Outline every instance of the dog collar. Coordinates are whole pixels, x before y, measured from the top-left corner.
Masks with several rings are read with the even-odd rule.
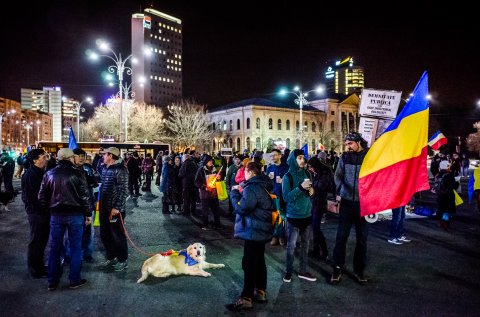
[[[186,250],[182,250],[178,255],[181,255],[185,257],[185,264],[188,264],[188,266],[192,266],[198,264],[198,261],[197,261],[187,254]]]

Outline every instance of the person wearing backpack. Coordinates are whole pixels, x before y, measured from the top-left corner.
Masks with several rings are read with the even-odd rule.
[[[245,169],[245,180],[242,194],[238,189],[239,185],[233,185],[230,195],[235,214],[234,237],[244,240],[244,254],[242,260],[242,268],[244,272],[244,286],[241,295],[232,306],[233,310],[244,310],[253,308],[252,301],[263,303],[267,302],[266,290],[267,284],[267,270],[265,262],[265,244],[272,239],[273,234],[272,215],[272,211],[276,208],[269,194],[273,187],[271,180],[262,173],[262,166],[255,162],[249,162]]]
[[[297,238],[301,237],[300,246],[300,269],[298,274],[298,278],[313,282],[316,281],[316,277],[312,276],[307,270],[309,242],[311,238],[312,208],[310,197],[314,192],[312,186],[311,175],[305,168],[306,163],[304,157],[304,150],[296,149],[290,153],[287,161],[289,166],[289,170],[285,175],[282,184],[282,190],[283,198],[286,203],[286,234],[287,240],[286,263],[286,271],[283,280],[286,283],[290,283],[292,279],[294,258],[294,251],[296,246]]]
[[[450,228],[450,224],[451,214],[456,213],[455,196],[453,190],[457,188],[459,184],[455,179],[452,172],[451,173],[449,169],[450,165],[448,161],[441,161],[439,167],[440,171],[435,177],[434,185],[432,191],[437,194],[437,200],[438,210],[437,215],[440,221],[440,225],[444,230],[448,230]]]

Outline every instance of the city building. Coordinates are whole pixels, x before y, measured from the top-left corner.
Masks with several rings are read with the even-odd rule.
[[[327,91],[327,95],[332,96],[330,95],[336,94],[349,95],[352,93],[356,93],[360,94],[362,88],[364,88],[364,69],[360,66],[354,66],[353,57],[348,57],[340,61],[336,61],[328,65],[324,75]]]
[[[21,103],[22,109],[51,114],[52,116],[52,123],[53,141],[58,142],[62,142],[62,93],[60,87],[43,87],[43,90],[28,89],[22,88],[21,91]]]
[[[77,106],[80,102],[72,98],[63,98],[62,109],[62,141],[68,141],[69,137],[69,127],[73,127],[76,135],[77,129]]]
[[[27,145],[33,145],[40,141],[53,141],[53,136],[52,125],[53,119],[51,115],[35,110],[23,109],[20,103],[16,101],[0,97],[0,114],[2,114],[3,119],[0,124],[1,144],[1,149],[8,149],[21,150],[25,149]]]
[[[222,148],[232,148],[236,151],[259,149],[266,151],[272,148],[274,141],[284,141],[285,146],[291,149],[300,148],[299,117],[299,108],[294,104],[289,105],[258,98],[244,100],[225,105],[211,110],[208,113],[213,133],[213,139],[205,145],[205,150],[217,152]],[[312,101],[303,108],[304,132],[304,139],[312,153],[323,147],[327,150],[343,151],[343,136],[350,131],[356,131],[359,120],[359,98],[355,93],[340,102],[336,99],[320,99]]]
[[[146,8],[143,13],[137,13],[132,15],[131,25],[132,33],[132,54],[137,59],[136,63],[132,64],[132,88],[136,101],[159,106],[164,107],[177,100],[182,98],[182,23],[180,19],[174,17],[151,8]]]

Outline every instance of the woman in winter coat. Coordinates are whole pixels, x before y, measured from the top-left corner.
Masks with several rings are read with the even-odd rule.
[[[167,156],[163,165],[162,172],[162,179],[160,187],[160,190],[163,194],[162,200],[163,208],[162,212],[165,214],[171,213],[169,209],[169,205],[173,205],[173,210],[175,202],[173,196],[175,181],[175,173],[171,157]]]
[[[175,205],[177,205],[177,210],[178,212],[182,212],[181,204],[183,203],[182,188],[182,181],[180,177],[179,178],[179,173],[181,166],[181,160],[180,156],[176,156],[174,160],[174,166],[173,164],[174,172],[174,179],[175,177],[173,192],[174,204],[173,209],[175,209]]]
[[[456,213],[455,196],[453,190],[459,186],[459,183],[455,181],[453,174],[449,169],[449,161],[441,161],[439,167],[440,171],[435,177],[435,179],[433,191],[437,194],[437,198],[438,210],[437,214],[439,218],[440,224],[443,229],[447,231],[450,226],[450,222],[451,214]]]
[[[241,185],[241,183],[245,181],[245,169],[247,165],[251,160],[250,158],[245,158],[242,162],[241,166],[238,171],[235,178],[235,182],[238,184],[240,184],[239,189],[240,193],[242,193],[243,189],[243,188]]]
[[[231,194],[231,200],[236,216],[234,230],[234,237],[244,240],[244,255],[242,261],[242,267],[244,271],[244,287],[241,295],[233,305],[233,310],[242,310],[249,309],[253,307],[252,301],[262,302],[266,302],[267,271],[264,257],[265,249],[265,244],[273,237],[272,212],[275,208],[274,204],[269,194],[273,187],[270,179],[261,172],[262,168],[258,163],[250,162],[245,169],[245,180],[242,195],[238,190],[238,185],[233,187]]]
[[[327,199],[328,193],[332,193],[335,198],[336,194],[336,189],[333,171],[330,167],[323,163],[316,157],[312,157],[308,162],[308,169],[313,176],[312,186],[314,190],[314,195],[310,197],[312,204],[312,220],[313,242],[313,250],[310,255],[322,261],[326,261],[328,256],[328,251],[325,237],[321,229],[321,220],[323,216],[327,211]]]

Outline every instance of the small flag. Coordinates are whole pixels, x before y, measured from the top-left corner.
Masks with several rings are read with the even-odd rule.
[[[74,149],[78,148],[77,142],[73,131],[72,127],[70,127],[69,142],[69,149],[73,150]]]
[[[438,131],[429,139],[428,144],[433,150],[438,151],[441,146],[445,144],[447,144],[447,138],[439,131]]]
[[[305,159],[308,159],[309,158],[308,143],[307,143],[300,149],[304,151],[305,155],[304,154]]]

